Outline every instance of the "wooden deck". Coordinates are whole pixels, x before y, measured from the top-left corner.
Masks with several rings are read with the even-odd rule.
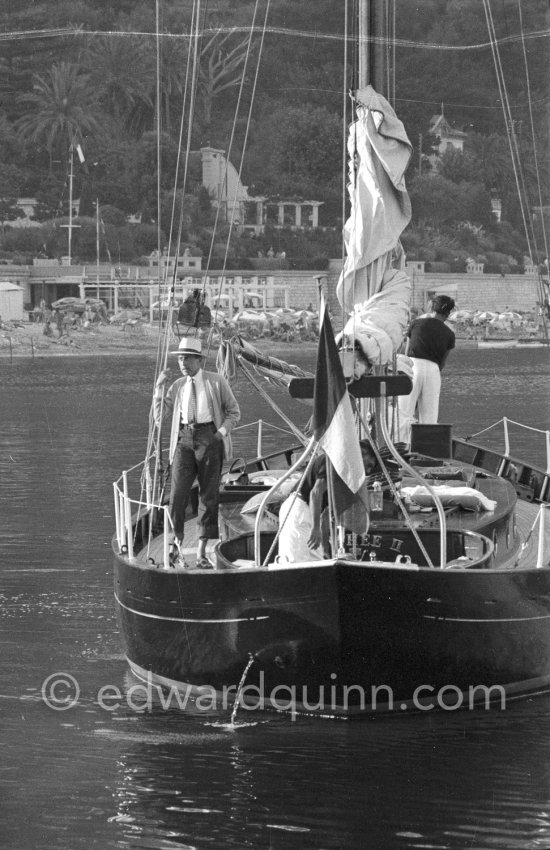
[[[536,566],[538,552],[539,530],[538,523],[532,532],[540,506],[527,502],[518,500],[516,507],[516,517],[519,534],[526,545],[522,555],[522,569]],[[230,523],[232,535],[250,533],[254,531],[255,514],[240,514],[241,502],[223,506],[224,520]],[[193,518],[186,521],[184,545],[182,551],[183,557],[191,569],[195,568],[198,539],[197,520]],[[152,540],[149,546],[136,555],[136,563],[151,567],[153,563],[158,567],[163,567],[163,540],[161,536]],[[479,514],[469,511],[460,511],[458,516],[454,511],[449,518],[449,527],[465,530],[474,530],[474,526],[479,523]],[[545,566],[550,566],[550,516],[546,517],[544,536]],[[431,523],[429,517],[437,518],[435,510],[432,514],[413,515],[416,527]],[[214,562],[214,549],[219,540],[209,540],[207,546],[207,556]],[[492,486],[483,489],[487,496],[491,497]],[[492,479],[492,485],[499,485]]]

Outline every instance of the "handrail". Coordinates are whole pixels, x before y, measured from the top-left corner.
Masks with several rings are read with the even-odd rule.
[[[544,567],[544,554],[545,532],[545,512],[547,505],[543,504],[540,507],[538,516],[539,528],[538,547],[536,568],[540,569],[540,568]]]
[[[446,518],[444,509],[440,499],[436,494],[434,490],[420,474],[402,458],[395,448],[389,433],[385,416],[381,415],[379,418],[380,425],[384,439],[390,452],[394,458],[400,465],[404,469],[422,485],[427,489],[433,500],[438,513],[440,525],[440,568],[445,568],[447,559]],[[386,398],[385,387],[385,382],[380,383],[380,399]]]
[[[536,433],[541,435],[545,435],[546,439],[546,473],[550,473],[550,430],[541,429],[512,420],[507,417],[503,417],[485,428],[473,434],[469,435],[463,439],[468,442],[492,430],[502,424],[504,431],[504,455],[507,460],[510,456],[510,441],[509,426],[512,425],[522,429]],[[528,464],[531,466],[534,464]]]

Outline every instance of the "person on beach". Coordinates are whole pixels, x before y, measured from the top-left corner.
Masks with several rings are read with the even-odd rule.
[[[171,561],[173,565],[188,566],[181,556],[186,511],[194,479],[198,480],[199,496],[197,568],[205,569],[214,567],[206,555],[207,540],[219,538],[218,522],[219,490],[223,459],[231,455],[230,433],[240,420],[240,409],[227,381],[216,373],[203,370],[202,341],[195,337],[182,337],[177,350],[169,353],[178,355],[178,363],[182,376],[174,381],[165,394],[165,387],[170,378],[170,370],[164,369],[158,377],[153,398],[153,415],[158,426],[166,420],[171,422],[169,457],[172,479],[169,503],[169,510],[175,538],[171,548]]]
[[[438,423],[439,401],[441,385],[441,372],[446,362],[449,353],[455,346],[455,335],[446,322],[455,306],[454,300],[448,296],[436,295],[432,302],[432,311],[428,316],[415,319],[411,324],[407,333],[407,342],[405,353],[412,361],[412,389],[410,395],[399,396],[400,440],[407,444],[410,444],[411,425],[417,415],[417,421],[421,423]]]

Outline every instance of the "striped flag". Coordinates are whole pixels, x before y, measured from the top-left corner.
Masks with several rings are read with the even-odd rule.
[[[338,476],[353,494],[357,493],[365,479],[364,465],[352,408],[325,300],[321,294],[319,342],[314,390],[313,430],[315,438],[325,452]]]

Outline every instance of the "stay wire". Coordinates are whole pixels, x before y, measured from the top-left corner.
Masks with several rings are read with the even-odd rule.
[[[526,202],[524,192],[524,182],[520,173],[521,161],[513,122],[511,109],[508,97],[495,27],[489,0],[483,0],[483,4],[493,57],[497,81],[503,109],[504,118],[510,150],[512,166],[516,185],[525,235],[531,252],[531,229],[528,223],[526,208]]]
[[[216,302],[219,308],[221,291],[225,277],[230,244],[235,218],[238,200],[237,194],[243,171],[245,155],[251,123],[253,110],[255,106],[257,84],[263,49],[271,0],[267,0],[262,31],[251,96],[241,154],[234,195],[229,201],[231,205],[231,213],[218,291]],[[236,109],[226,159],[226,187],[227,185],[227,171],[234,142],[236,131],[238,115],[243,94],[247,67],[250,59],[252,47],[252,34],[248,42]],[[253,15],[253,25],[255,23],[260,1],[256,0]],[[215,234],[214,230],[211,246],[212,247]],[[251,29],[251,34],[255,29],[255,25]]]
[[[521,4],[520,0],[517,1],[518,13],[522,38],[522,48],[524,63],[526,80],[529,115],[534,158],[537,183],[538,196],[541,213],[542,233],[544,245],[545,256],[549,257],[549,250],[544,215],[542,215],[543,209],[543,202],[541,184],[541,180],[536,139],[535,127],[531,94],[530,78],[524,32]]]

